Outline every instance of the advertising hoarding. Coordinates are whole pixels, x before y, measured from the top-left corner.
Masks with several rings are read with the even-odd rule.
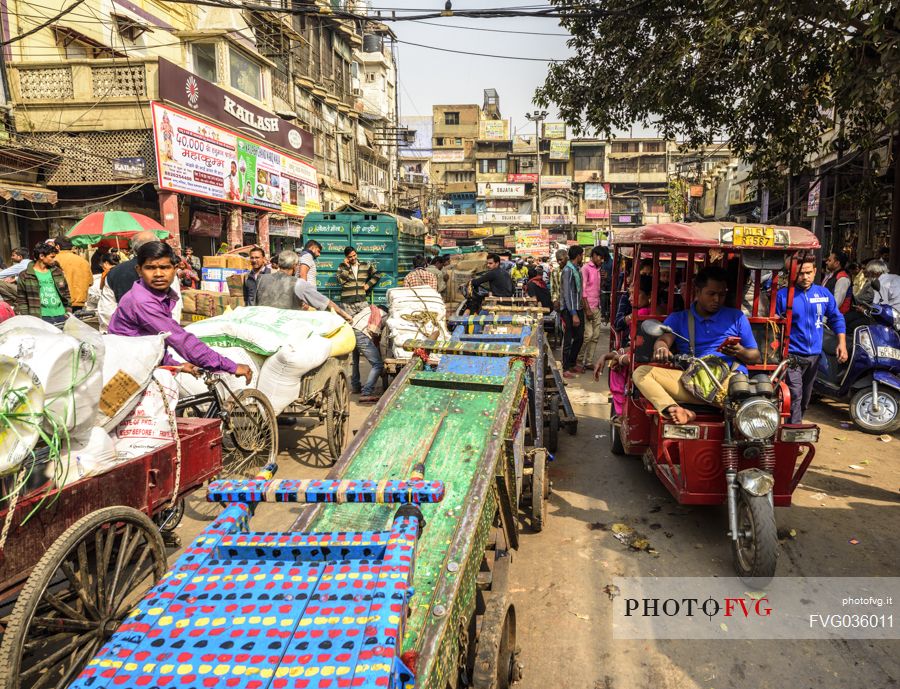
[[[568,190],[571,189],[572,179],[570,176],[552,176],[546,175],[541,177],[541,186],[545,189],[564,189]]]
[[[561,214],[559,215],[542,215],[541,218],[543,224],[548,225],[575,224],[575,216],[570,214]]]
[[[464,149],[450,149],[448,150],[434,150],[432,154],[432,163],[461,162],[465,160],[465,153]]]
[[[601,183],[586,183],[584,186],[584,199],[594,201],[605,201],[608,199],[609,189],[609,185]]]
[[[524,184],[480,182],[477,185],[477,193],[479,197],[486,198],[520,198],[526,196]]]
[[[501,141],[509,139],[508,128],[508,120],[482,120],[479,125],[479,140],[496,140]]]
[[[566,139],[566,124],[562,122],[544,122],[542,126],[542,138],[551,139]]]
[[[549,254],[549,235],[547,230],[520,230],[515,232],[515,253],[524,256],[544,256]]]
[[[299,217],[321,209],[315,168],[304,162],[237,134],[154,101],[151,112],[160,188],[248,207]]]
[[[515,213],[491,211],[487,211],[479,215],[479,222],[490,223],[500,223],[529,224],[531,221],[531,214]]]
[[[609,219],[609,209],[585,209],[585,219]]]
[[[568,160],[570,156],[570,141],[563,139],[555,139],[550,141],[549,158],[551,160]]]
[[[807,217],[815,217],[819,215],[820,195],[820,180],[815,181],[810,183],[807,202]]]
[[[535,173],[521,173],[515,174],[511,173],[507,175],[507,181],[511,183],[536,183],[538,180],[538,175]]]

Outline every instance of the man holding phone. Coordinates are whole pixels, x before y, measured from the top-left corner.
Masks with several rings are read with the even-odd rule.
[[[673,353],[688,354],[698,357],[714,354],[720,357],[730,366],[736,364],[739,371],[746,372],[745,364],[754,364],[760,361],[760,353],[748,319],[740,310],[724,306],[727,293],[727,272],[718,266],[708,266],[697,273],[694,281],[696,300],[688,309],[670,314],[663,323],[674,332],[662,334],[655,342],[653,359],[657,362],[668,362]],[[635,370],[632,380],[641,392],[661,414],[678,424],[690,423],[697,415],[692,411],[681,407],[678,402],[704,404],[686,390],[681,382],[682,370],[652,366],[641,366]],[[693,321],[693,338],[691,334],[691,321]],[[690,352],[692,340],[694,352]]]

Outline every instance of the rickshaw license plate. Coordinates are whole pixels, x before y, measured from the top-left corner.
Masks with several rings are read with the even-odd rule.
[[[881,358],[887,358],[900,359],[900,349],[892,347],[886,346],[877,347],[877,356]]]
[[[735,226],[733,229],[733,245],[738,246],[767,247],[775,247],[775,227],[749,227]]]

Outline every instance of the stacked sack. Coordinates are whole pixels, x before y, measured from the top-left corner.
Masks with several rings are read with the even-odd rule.
[[[258,306],[238,308],[221,316],[190,324],[186,329],[222,355],[238,363],[248,364],[253,373],[251,385],[266,395],[277,415],[298,398],[301,390],[303,376],[324,363],[330,357],[348,354],[355,346],[355,337],[352,330],[339,315],[329,312],[289,310]],[[186,374],[178,374],[177,383],[181,397],[203,393],[206,385]],[[228,376],[225,380],[234,391],[248,386],[244,380]]]
[[[24,399],[24,387],[41,387],[43,396],[42,408],[29,410],[35,416],[27,425],[41,430],[24,436],[12,423],[5,426],[0,436],[0,452],[10,444],[10,438],[17,436],[19,441],[15,452],[5,454],[7,461],[0,466],[0,473],[13,473],[29,457],[38,441],[42,440],[52,448],[47,477],[63,487],[78,479],[104,472],[140,453],[140,443],[150,439],[170,443],[173,435],[167,418],[168,438],[164,440],[162,434],[152,432],[119,436],[120,427],[134,426],[135,410],[144,406],[150,384],[164,351],[164,335],[126,338],[113,335],[103,335],[75,318],[68,319],[62,331],[33,316],[17,316],[0,325],[0,359],[8,369],[11,365],[28,371],[31,378],[12,375],[14,371],[5,371],[0,388],[5,412],[10,400]],[[27,437],[29,446],[23,446],[22,440]],[[10,387],[14,381],[18,389]]]
[[[386,323],[388,334],[387,356],[400,359],[411,358],[411,353],[403,349],[403,344],[409,339],[430,339],[441,340],[450,339],[446,324],[446,306],[440,294],[431,287],[423,286],[410,288],[394,288],[387,291],[389,313]]]

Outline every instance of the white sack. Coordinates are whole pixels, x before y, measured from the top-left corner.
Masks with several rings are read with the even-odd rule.
[[[449,339],[450,335],[446,327],[446,306],[440,294],[431,287],[423,286],[411,288],[394,288],[387,291],[389,314],[386,320],[389,344],[388,355],[400,359],[409,359],[413,354],[403,349],[402,344],[411,339],[426,339],[434,335],[434,326],[430,324],[421,327],[416,323],[403,317],[408,316],[415,317],[423,312],[432,313],[438,324],[437,331],[437,339]]]
[[[118,449],[119,440],[158,440],[166,442],[174,441],[175,437],[169,414],[174,417],[178,396],[178,386],[172,373],[164,369],[156,369],[153,373],[153,379],[144,391],[135,407],[116,428],[116,444]]]
[[[287,344],[266,360],[260,372],[258,389],[267,396],[277,416],[299,396],[302,376],[324,363],[329,357],[331,352],[331,343],[327,338],[313,336],[297,344]]]
[[[162,360],[165,348],[165,338],[162,334],[154,336],[132,337],[106,334],[102,336],[105,349],[103,365],[103,384],[96,424],[101,426],[108,432],[112,431],[136,405],[141,395],[151,380],[155,369]]]
[[[58,432],[52,427],[65,428],[69,435],[77,437],[87,434],[94,424],[100,394],[102,358],[102,349],[64,333],[55,327],[32,317],[15,317],[5,322],[0,338],[0,354],[11,357],[28,366],[37,376],[44,388],[45,411],[53,420],[44,424],[48,433]]]
[[[94,426],[85,440],[80,442],[72,442],[68,448],[62,448],[60,452],[60,460],[53,478],[58,488],[62,488],[83,478],[103,473],[124,461],[118,459],[116,449],[112,438],[100,427]]]
[[[313,335],[326,336],[336,331],[344,322],[342,318],[331,312],[291,310],[259,306],[237,308],[226,314],[189,324],[186,329],[209,345],[227,347],[239,347],[264,356],[271,356],[285,344],[296,343]]]

